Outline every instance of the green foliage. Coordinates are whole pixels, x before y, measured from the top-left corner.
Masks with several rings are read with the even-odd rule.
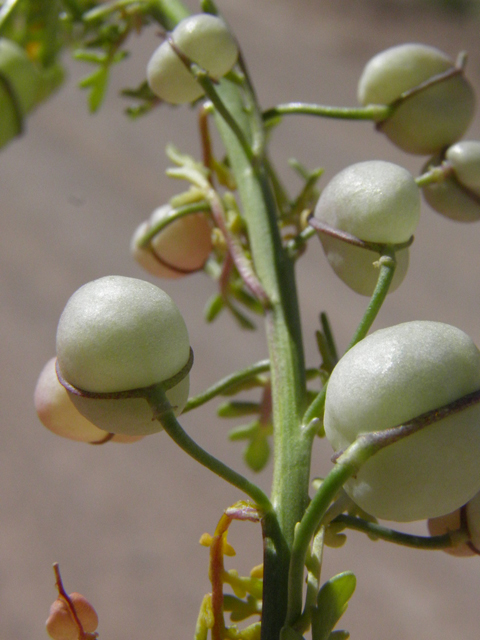
[[[337,637],[331,635],[334,628],[347,609],[348,603],[355,590],[356,584],[356,579],[353,573],[347,571],[336,575],[325,583],[320,590],[317,599],[317,605],[312,614],[312,636],[313,640],[329,640]],[[348,637],[348,635],[339,635],[337,638]],[[347,633],[342,631],[340,634]]]

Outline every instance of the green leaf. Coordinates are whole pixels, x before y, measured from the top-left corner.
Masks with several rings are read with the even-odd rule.
[[[249,468],[256,472],[261,471],[267,464],[270,454],[270,446],[267,438],[263,434],[259,434],[251,440],[244,451],[244,459]]]
[[[213,322],[224,308],[225,306],[223,298],[220,294],[214,294],[207,302],[204,311],[204,316],[207,323]]]
[[[280,640],[304,640],[304,638],[299,632],[294,629],[290,627],[284,627],[281,629],[280,636]]]
[[[332,632],[329,637],[329,640],[347,640],[350,638],[350,634],[348,631],[342,630],[338,630]]]
[[[356,585],[356,579],[354,573],[346,571],[333,577],[324,584],[320,590],[317,599],[317,605],[312,614],[312,640],[330,640],[332,632],[337,623],[345,612]],[[343,638],[337,635],[332,638]]]
[[[241,440],[252,439],[256,434],[259,430],[259,425],[257,421],[255,421],[249,424],[240,425],[230,430],[228,437],[230,441],[237,441]]]
[[[81,49],[77,49],[73,54],[73,58],[78,61],[88,62],[89,63],[100,64],[104,63],[107,59],[107,54],[104,52],[98,52],[90,50]]]
[[[109,79],[109,69],[105,66],[101,66],[88,76],[82,79],[79,84],[80,87],[90,89],[89,102],[89,108],[92,113],[97,111],[101,105],[104,99]]]
[[[232,401],[223,402],[217,409],[217,416],[225,418],[234,418],[249,415],[254,415],[260,413],[260,405],[258,402],[244,401]]]

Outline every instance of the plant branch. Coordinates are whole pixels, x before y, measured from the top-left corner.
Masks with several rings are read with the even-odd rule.
[[[259,487],[200,447],[184,430],[177,420],[169,404],[164,391],[161,385],[157,385],[146,398],[152,408],[154,415],[161,423],[165,431],[182,450],[195,460],[249,496],[262,511],[267,512],[273,509],[269,499]]]
[[[232,390],[240,387],[249,381],[253,381],[258,374],[269,372],[270,368],[270,360],[263,360],[253,365],[232,374],[222,379],[209,388],[205,391],[189,399],[183,411],[184,414],[204,404],[215,397],[227,393]]]
[[[380,539],[386,541],[412,548],[436,550],[450,548],[467,541],[469,539],[468,532],[462,529],[455,530],[442,535],[434,536],[420,536],[397,531],[375,523],[366,521],[361,518],[344,514],[340,514],[331,522],[344,524],[346,528],[362,532]]]
[[[356,120],[371,120],[378,122],[385,120],[390,114],[392,110],[390,106],[382,105],[368,105],[364,107],[338,107],[299,102],[293,102],[289,103],[281,104],[269,109],[263,113],[263,118],[265,122],[286,115],[310,115],[319,117],[330,118]]]

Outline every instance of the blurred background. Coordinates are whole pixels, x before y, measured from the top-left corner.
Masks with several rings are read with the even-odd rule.
[[[120,88],[137,85],[158,39],[154,32],[131,44],[132,56],[114,72],[106,104],[95,117],[88,114],[85,96],[75,85],[89,68],[69,61],[70,77],[65,86],[29,119],[27,134],[0,153],[0,327],[1,331],[0,562],[0,638],[22,640],[47,637],[43,625],[55,596],[52,562],[59,561],[67,591],[81,591],[100,613],[100,638],[192,638],[200,600],[208,590],[208,551],[197,544],[202,532],[212,532],[224,509],[242,496],[191,461],[161,433],[133,445],[88,446],[56,438],[42,427],[34,412],[32,397],[38,373],[55,351],[55,326],[69,296],[85,282],[111,273],[149,279],[129,257],[129,241],[136,226],[183,187],[166,178],[165,144],[172,141],[182,150],[199,155],[199,142],[194,111],[165,107],[133,123],[124,116]],[[364,64],[378,51],[401,42],[416,41],[437,46],[453,57],[463,48],[469,52],[467,76],[480,91],[480,48],[477,3],[464,1],[272,0],[219,0],[218,5],[238,36],[264,108],[294,99],[343,106],[356,105],[356,85]],[[358,587],[341,625],[358,640],[388,639],[447,640],[477,637],[479,625],[480,560],[456,559],[440,552],[408,551],[352,532],[342,550],[327,550],[323,578],[348,569],[357,573]],[[402,287],[387,300],[374,328],[414,319],[440,320],[461,327],[480,345],[480,261],[478,257],[480,226],[473,224],[455,224],[425,207],[412,251],[410,271]],[[310,167],[325,166],[324,185],[340,168],[365,159],[385,159],[400,163],[417,175],[426,159],[401,154],[368,123],[349,123],[299,117],[285,119],[272,141],[272,154],[291,190],[300,186],[286,162],[294,156]],[[203,322],[202,309],[215,287],[202,273],[184,280],[159,283],[175,300],[186,318],[196,361],[190,378],[194,394],[224,375],[267,356],[262,328],[242,335],[226,314],[210,327]],[[320,311],[328,311],[340,349],[344,350],[368,301],[345,287],[330,270],[318,244],[313,241],[298,270],[307,363],[318,364],[314,335]],[[181,420],[188,431],[213,453],[242,471],[242,444],[227,442],[228,423],[217,420],[213,403]],[[227,565],[245,571],[262,560],[260,527],[245,523],[233,525],[229,538],[239,555]],[[313,474],[322,475],[329,469],[329,445],[318,441]],[[479,138],[480,122],[478,115],[466,137]],[[269,488],[269,469],[256,478],[262,487]],[[407,530],[424,534],[425,523],[414,523]]]

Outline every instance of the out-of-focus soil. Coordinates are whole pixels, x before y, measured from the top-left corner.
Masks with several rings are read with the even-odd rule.
[[[56,322],[69,296],[84,282],[110,273],[147,278],[129,257],[128,245],[135,227],[182,186],[166,179],[164,145],[171,140],[181,149],[199,154],[195,111],[166,107],[135,123],[126,121],[117,90],[137,83],[156,41],[153,35],[134,43],[132,58],[114,73],[109,97],[100,114],[90,117],[75,81],[86,69],[75,64],[68,85],[28,121],[28,134],[0,154],[1,215],[0,252],[1,401],[0,494],[0,638],[18,640],[46,638],[43,623],[55,595],[52,563],[59,560],[67,589],[85,594],[99,611],[101,638],[118,640],[192,637],[201,596],[209,590],[207,570],[208,552],[197,544],[203,531],[212,532],[224,508],[241,497],[239,493],[187,459],[163,433],[131,445],[86,446],[52,436],[38,422],[32,404],[33,388],[43,364],[54,354]],[[366,61],[379,50],[404,41],[420,41],[440,47],[454,57],[461,48],[469,51],[468,76],[480,90],[480,52],[477,21],[425,10],[397,9],[391,3],[264,0],[219,0],[220,7],[238,35],[264,107],[294,99],[352,106],[356,101],[356,82]],[[358,588],[343,623],[357,640],[452,640],[479,636],[480,560],[457,560],[442,553],[403,550],[352,532],[344,549],[326,551],[324,577],[351,568],[358,576]],[[462,328],[480,344],[480,262],[478,258],[480,226],[454,223],[439,217],[425,206],[411,254],[411,267],[404,285],[386,301],[375,328],[413,319],[441,320]],[[333,122],[301,117],[285,119],[272,143],[272,152],[284,168],[285,181],[294,189],[298,184],[285,161],[294,156],[310,167],[325,166],[324,183],[346,164],[366,159],[382,158],[400,162],[417,174],[425,160],[399,153],[368,123]],[[191,377],[193,393],[224,375],[266,356],[263,332],[239,334],[230,318],[222,317],[212,326],[204,325],[201,309],[215,287],[203,274],[187,280],[163,283],[186,317],[196,358]],[[308,364],[317,363],[313,337],[319,311],[328,310],[340,347],[344,349],[365,307],[367,300],[349,291],[329,269],[318,245],[314,241],[298,273]],[[216,419],[213,405],[183,419],[188,431],[211,451],[241,470],[241,445],[227,442],[228,425]],[[240,555],[228,564],[244,571],[261,561],[260,531],[252,524],[233,526],[231,538]],[[321,476],[328,469],[329,446],[320,442],[313,472]],[[477,117],[468,137],[479,137],[480,122]],[[425,523],[416,523],[407,530],[425,533]],[[258,481],[268,488],[268,471]]]

